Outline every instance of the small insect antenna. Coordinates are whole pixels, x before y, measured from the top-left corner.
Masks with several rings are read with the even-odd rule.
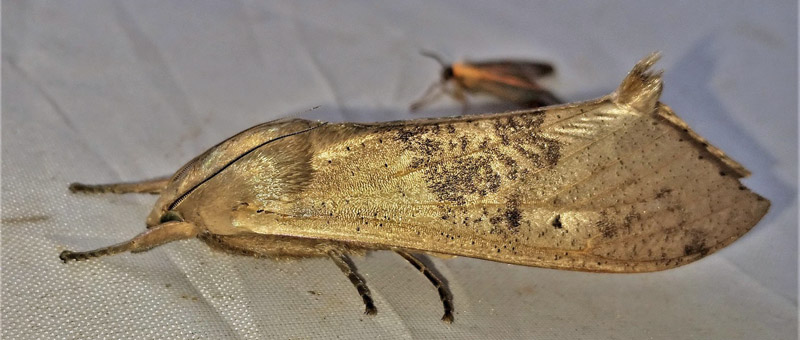
[[[421,98],[411,104],[409,110],[414,112],[434,101],[444,94],[445,94],[444,89],[449,78],[443,76],[440,80],[430,85]],[[443,69],[443,73],[450,67],[440,56],[433,52],[425,50],[420,50],[420,55],[433,59],[439,63]]]
[[[433,52],[425,50],[421,50],[420,53],[423,56],[428,57],[435,60],[436,61],[444,68],[448,67],[447,66],[447,63],[443,61],[443,60],[440,56]]]

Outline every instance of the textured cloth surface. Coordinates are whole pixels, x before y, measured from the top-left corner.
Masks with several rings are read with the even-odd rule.
[[[2,27],[2,337],[26,339],[215,339],[306,338],[765,339],[795,339],[797,330],[797,3],[792,1],[755,2],[693,1],[644,4],[639,1],[544,1],[496,4],[484,1],[321,2],[267,3],[246,1],[148,1],[110,2],[3,1]],[[545,84],[568,101],[586,100],[612,91],[638,59],[657,49],[664,54],[657,67],[665,70],[664,100],[698,132],[754,172],[744,183],[773,202],[770,212],[750,233],[724,250],[696,263],[664,272],[630,275],[581,273],[515,266],[464,258],[429,260],[447,280],[454,297],[456,323],[440,323],[441,305],[432,285],[402,258],[385,251],[353,259],[372,290],[379,312],[374,318],[362,314],[363,305],[347,278],[329,260],[269,261],[214,253],[198,240],[176,242],[142,254],[126,254],[63,265],[57,257],[63,249],[84,250],[123,241],[143,230],[154,195],[70,195],[68,182],[98,183],[135,180],[171,174],[183,163],[228,136],[260,122],[290,116],[331,121],[380,121],[460,113],[459,104],[447,99],[414,116],[406,108],[439,75],[438,65],[417,53],[421,48],[438,52],[448,59],[507,57],[534,58],[554,61],[558,75]],[[470,112],[505,108],[475,100]]]

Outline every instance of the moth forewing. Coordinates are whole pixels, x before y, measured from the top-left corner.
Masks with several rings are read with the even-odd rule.
[[[677,117],[657,101],[661,88],[660,74],[647,71],[655,56],[640,62],[614,94],[591,102],[548,109],[466,117],[366,125],[334,124],[308,132],[311,178],[301,189],[266,208],[251,204],[253,210],[272,211],[261,217],[253,212],[237,218],[237,223],[255,232],[365,244],[375,248],[392,247],[465,256],[517,264],[565,269],[616,272],[658,271],[694,261],[730,243],[751,228],[767,210],[770,203],[740,185],[736,169],[741,167],[727,158],[720,158],[706,142],[701,141],[666,116]]]
[[[364,300],[367,314],[376,312],[368,289],[346,255],[384,249],[396,251],[427,276],[438,289],[445,310],[443,321],[452,321],[452,301],[437,277],[408,252],[424,252],[471,257],[515,264],[562,269],[613,272],[640,272],[666,269],[694,261],[729,244],[753,227],[768,210],[769,202],[738,182],[748,171],[688,128],[667,106],[658,102],[662,87],[660,74],[648,70],[657,59],[656,54],[639,62],[614,93],[594,101],[509,113],[371,124],[329,124],[300,120],[269,122],[244,131],[195,158],[175,174],[165,186],[147,222],[149,230],[126,243],[87,252],[63,252],[64,261],[128,251],[141,251],[173,240],[198,237],[217,250],[254,256],[283,257],[329,256],[351,280]],[[148,181],[122,186],[131,192],[151,190],[162,183]],[[92,191],[105,191],[114,185],[92,186]]]

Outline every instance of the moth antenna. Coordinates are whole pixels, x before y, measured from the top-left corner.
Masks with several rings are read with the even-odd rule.
[[[443,61],[443,60],[440,56],[433,52],[425,50],[421,50],[420,53],[423,56],[431,58],[438,62],[443,68],[447,68],[447,63]]]
[[[643,113],[649,113],[654,110],[662,92],[662,71],[654,71],[650,70],[651,66],[661,58],[659,52],[654,52],[637,63],[629,73],[616,91],[614,100],[618,103],[628,105]]]

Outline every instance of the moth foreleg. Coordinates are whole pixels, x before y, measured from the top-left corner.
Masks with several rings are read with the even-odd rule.
[[[191,223],[185,222],[170,221],[153,227],[142,233],[130,240],[122,243],[89,251],[82,252],[64,251],[59,256],[61,260],[65,263],[70,260],[84,260],[89,258],[116,254],[128,251],[133,252],[142,252],[163,244],[179,240],[193,238],[199,233],[199,229]]]
[[[442,90],[445,85],[441,82],[437,82],[433,84],[426,90],[421,98],[415,102],[411,104],[409,110],[413,112],[418,110],[424,106],[427,105],[441,97],[441,96],[446,93]]]
[[[447,323],[452,323],[454,319],[452,312],[453,308],[452,299],[451,295],[444,285],[442,280],[434,273],[421,261],[409,253],[399,249],[392,249],[409,262],[429,279],[429,280],[437,289],[444,308],[444,314],[441,320]]]
[[[465,90],[460,84],[456,83],[453,89],[448,90],[447,93],[450,97],[459,102],[462,106],[462,114],[466,114],[469,108],[469,102],[466,96]]]
[[[90,185],[79,183],[71,183],[69,186],[69,190],[74,193],[76,192],[93,193],[114,193],[118,194],[131,193],[142,193],[159,194],[166,188],[169,183],[170,177],[163,177],[136,182],[116,183],[108,184]]]
[[[329,250],[328,253],[329,256],[339,268],[349,279],[356,288],[358,292],[361,296],[365,305],[365,314],[370,315],[375,315],[377,311],[368,288],[364,279],[358,274],[355,266],[349,258],[344,254],[337,250]]]

